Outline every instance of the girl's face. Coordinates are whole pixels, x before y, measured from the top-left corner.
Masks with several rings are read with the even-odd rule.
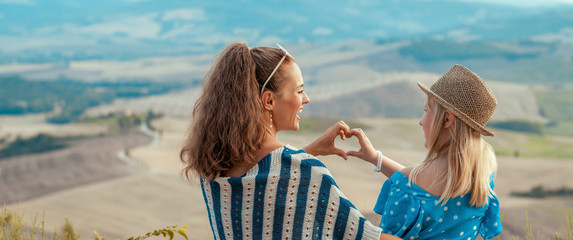
[[[430,132],[430,130],[434,116],[434,109],[431,108],[429,102],[429,98],[426,98],[426,100],[424,106],[424,110],[425,112],[419,123],[422,126],[425,140],[424,145],[425,148],[428,149],[428,139]]]
[[[303,105],[309,103],[310,101],[303,89],[304,83],[301,72],[297,64],[293,62],[289,64],[285,64],[282,69],[284,73],[284,83],[279,92],[275,95],[275,99],[272,118],[273,118],[273,127],[276,131],[289,130],[293,130],[295,131],[299,129],[300,118],[297,114],[303,110]]]

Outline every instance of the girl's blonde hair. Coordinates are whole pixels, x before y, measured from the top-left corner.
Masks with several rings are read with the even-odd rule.
[[[203,92],[194,105],[192,122],[179,157],[186,166],[183,170],[183,174],[189,179],[192,175],[196,175],[205,180],[210,180],[224,175],[235,166],[245,163],[256,164],[255,153],[259,150],[267,132],[267,121],[260,93],[263,84],[285,54],[282,50],[268,47],[260,47],[250,48],[244,43],[233,43],[223,50],[219,57],[204,79],[203,84]],[[279,69],[268,82],[265,88],[277,94],[284,79],[283,66],[295,61],[288,55]]]
[[[451,127],[447,130],[443,129],[446,112],[446,109],[432,99],[428,97],[428,106],[434,110],[434,115],[428,137],[428,153],[422,163],[415,167],[410,174],[410,182],[416,182],[417,175],[427,168],[442,155],[447,154],[448,168],[447,172],[441,174],[436,177],[434,183],[441,181],[446,181],[445,188],[439,200],[443,205],[452,198],[467,194],[471,194],[470,203],[471,206],[481,207],[488,203],[488,198],[496,194],[491,187],[490,183],[497,170],[497,164],[495,155],[491,146],[482,138],[480,133],[467,125],[465,122],[456,119]],[[450,141],[440,144],[438,137],[441,131],[449,131],[451,137]]]

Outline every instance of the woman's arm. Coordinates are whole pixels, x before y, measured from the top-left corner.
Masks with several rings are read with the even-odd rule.
[[[378,158],[378,154],[365,134],[361,129],[353,129],[348,132],[347,137],[356,136],[358,139],[361,147],[359,151],[350,151],[346,153],[347,155],[357,157],[371,163],[375,166],[377,166]],[[385,156],[382,157],[381,171],[386,177],[390,178],[395,172],[400,170],[404,168],[404,166],[393,160]]]
[[[350,129],[348,125],[344,121],[339,121],[330,127],[318,138],[308,145],[303,148],[306,152],[314,156],[328,155],[335,154],[347,159],[347,155],[345,151],[342,150],[335,147],[334,142],[336,137],[340,135],[341,139],[345,139]]]

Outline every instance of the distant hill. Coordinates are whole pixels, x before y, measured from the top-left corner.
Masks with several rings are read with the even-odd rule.
[[[411,86],[410,82],[397,82],[372,89],[337,97],[327,100],[312,102],[304,107],[304,113],[313,116],[331,117],[335,116],[349,119],[363,117],[380,117],[403,118],[420,117],[423,112],[423,104],[425,100],[423,96]]]
[[[311,102],[304,107],[302,116],[337,117],[347,119],[366,117],[411,118],[420,118],[423,113],[423,106],[426,96],[415,83],[419,81],[429,86],[441,76],[437,74],[400,72],[402,73],[390,73],[382,74],[380,78],[388,80],[362,89],[347,88],[342,91],[331,90],[331,96],[321,96],[318,101],[313,101],[312,88],[308,91],[310,96]],[[540,106],[535,96],[535,90],[526,85],[491,81],[486,80],[498,100],[498,106],[491,120],[501,121],[510,120],[525,120],[535,122],[547,122],[546,116],[541,115]],[[559,101],[563,104],[567,102]]]
[[[421,93],[414,82],[420,81],[430,84],[436,80],[454,64],[464,64],[490,83],[500,102],[499,107],[494,116],[495,120],[525,120],[538,122],[555,121],[553,111],[546,105],[542,110],[536,97],[536,90],[551,91],[559,88],[566,96],[573,85],[573,74],[567,64],[573,55],[573,45],[566,43],[535,43],[519,42],[514,44],[504,43],[454,43],[460,48],[447,50],[451,41],[396,41],[384,43],[375,41],[354,40],[331,44],[309,43],[287,46],[294,55],[303,73],[306,89],[312,101],[302,114],[353,116],[419,117],[421,113],[418,97],[411,93]],[[43,69],[24,70],[20,71],[21,77],[40,80],[49,76],[77,77],[84,80],[88,86],[99,86],[102,77],[113,79],[114,83],[106,87],[111,89],[129,84],[141,77],[148,77],[154,86],[167,86],[171,83],[198,86],[200,79],[209,67],[216,54],[205,54],[196,56],[147,58],[133,61],[88,61],[72,62],[66,66],[52,66],[40,65]],[[192,108],[192,104],[200,92],[197,87],[186,91],[137,99],[117,99],[111,104],[87,110],[87,114],[99,114],[128,109],[140,112],[151,110],[171,116],[188,116]],[[405,54],[400,51],[413,46],[419,49],[432,45],[437,46],[436,53],[449,51],[450,55],[433,54],[431,60],[421,60],[409,54]],[[490,56],[476,57],[463,50],[482,47],[503,50],[501,56],[490,50]],[[570,106],[570,100],[553,99],[563,106]],[[506,53],[514,54],[518,57],[507,57]],[[456,58],[457,54],[470,57]],[[6,72],[10,66],[5,66]]]

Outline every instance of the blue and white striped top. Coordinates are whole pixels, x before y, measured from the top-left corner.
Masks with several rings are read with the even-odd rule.
[[[242,177],[220,177],[210,181],[201,181],[203,193],[211,226],[215,239],[380,239],[381,228],[375,226],[366,220],[363,216],[343,194],[339,189],[326,166],[315,157],[302,150],[298,150],[288,145],[275,150],[265,157]]]

